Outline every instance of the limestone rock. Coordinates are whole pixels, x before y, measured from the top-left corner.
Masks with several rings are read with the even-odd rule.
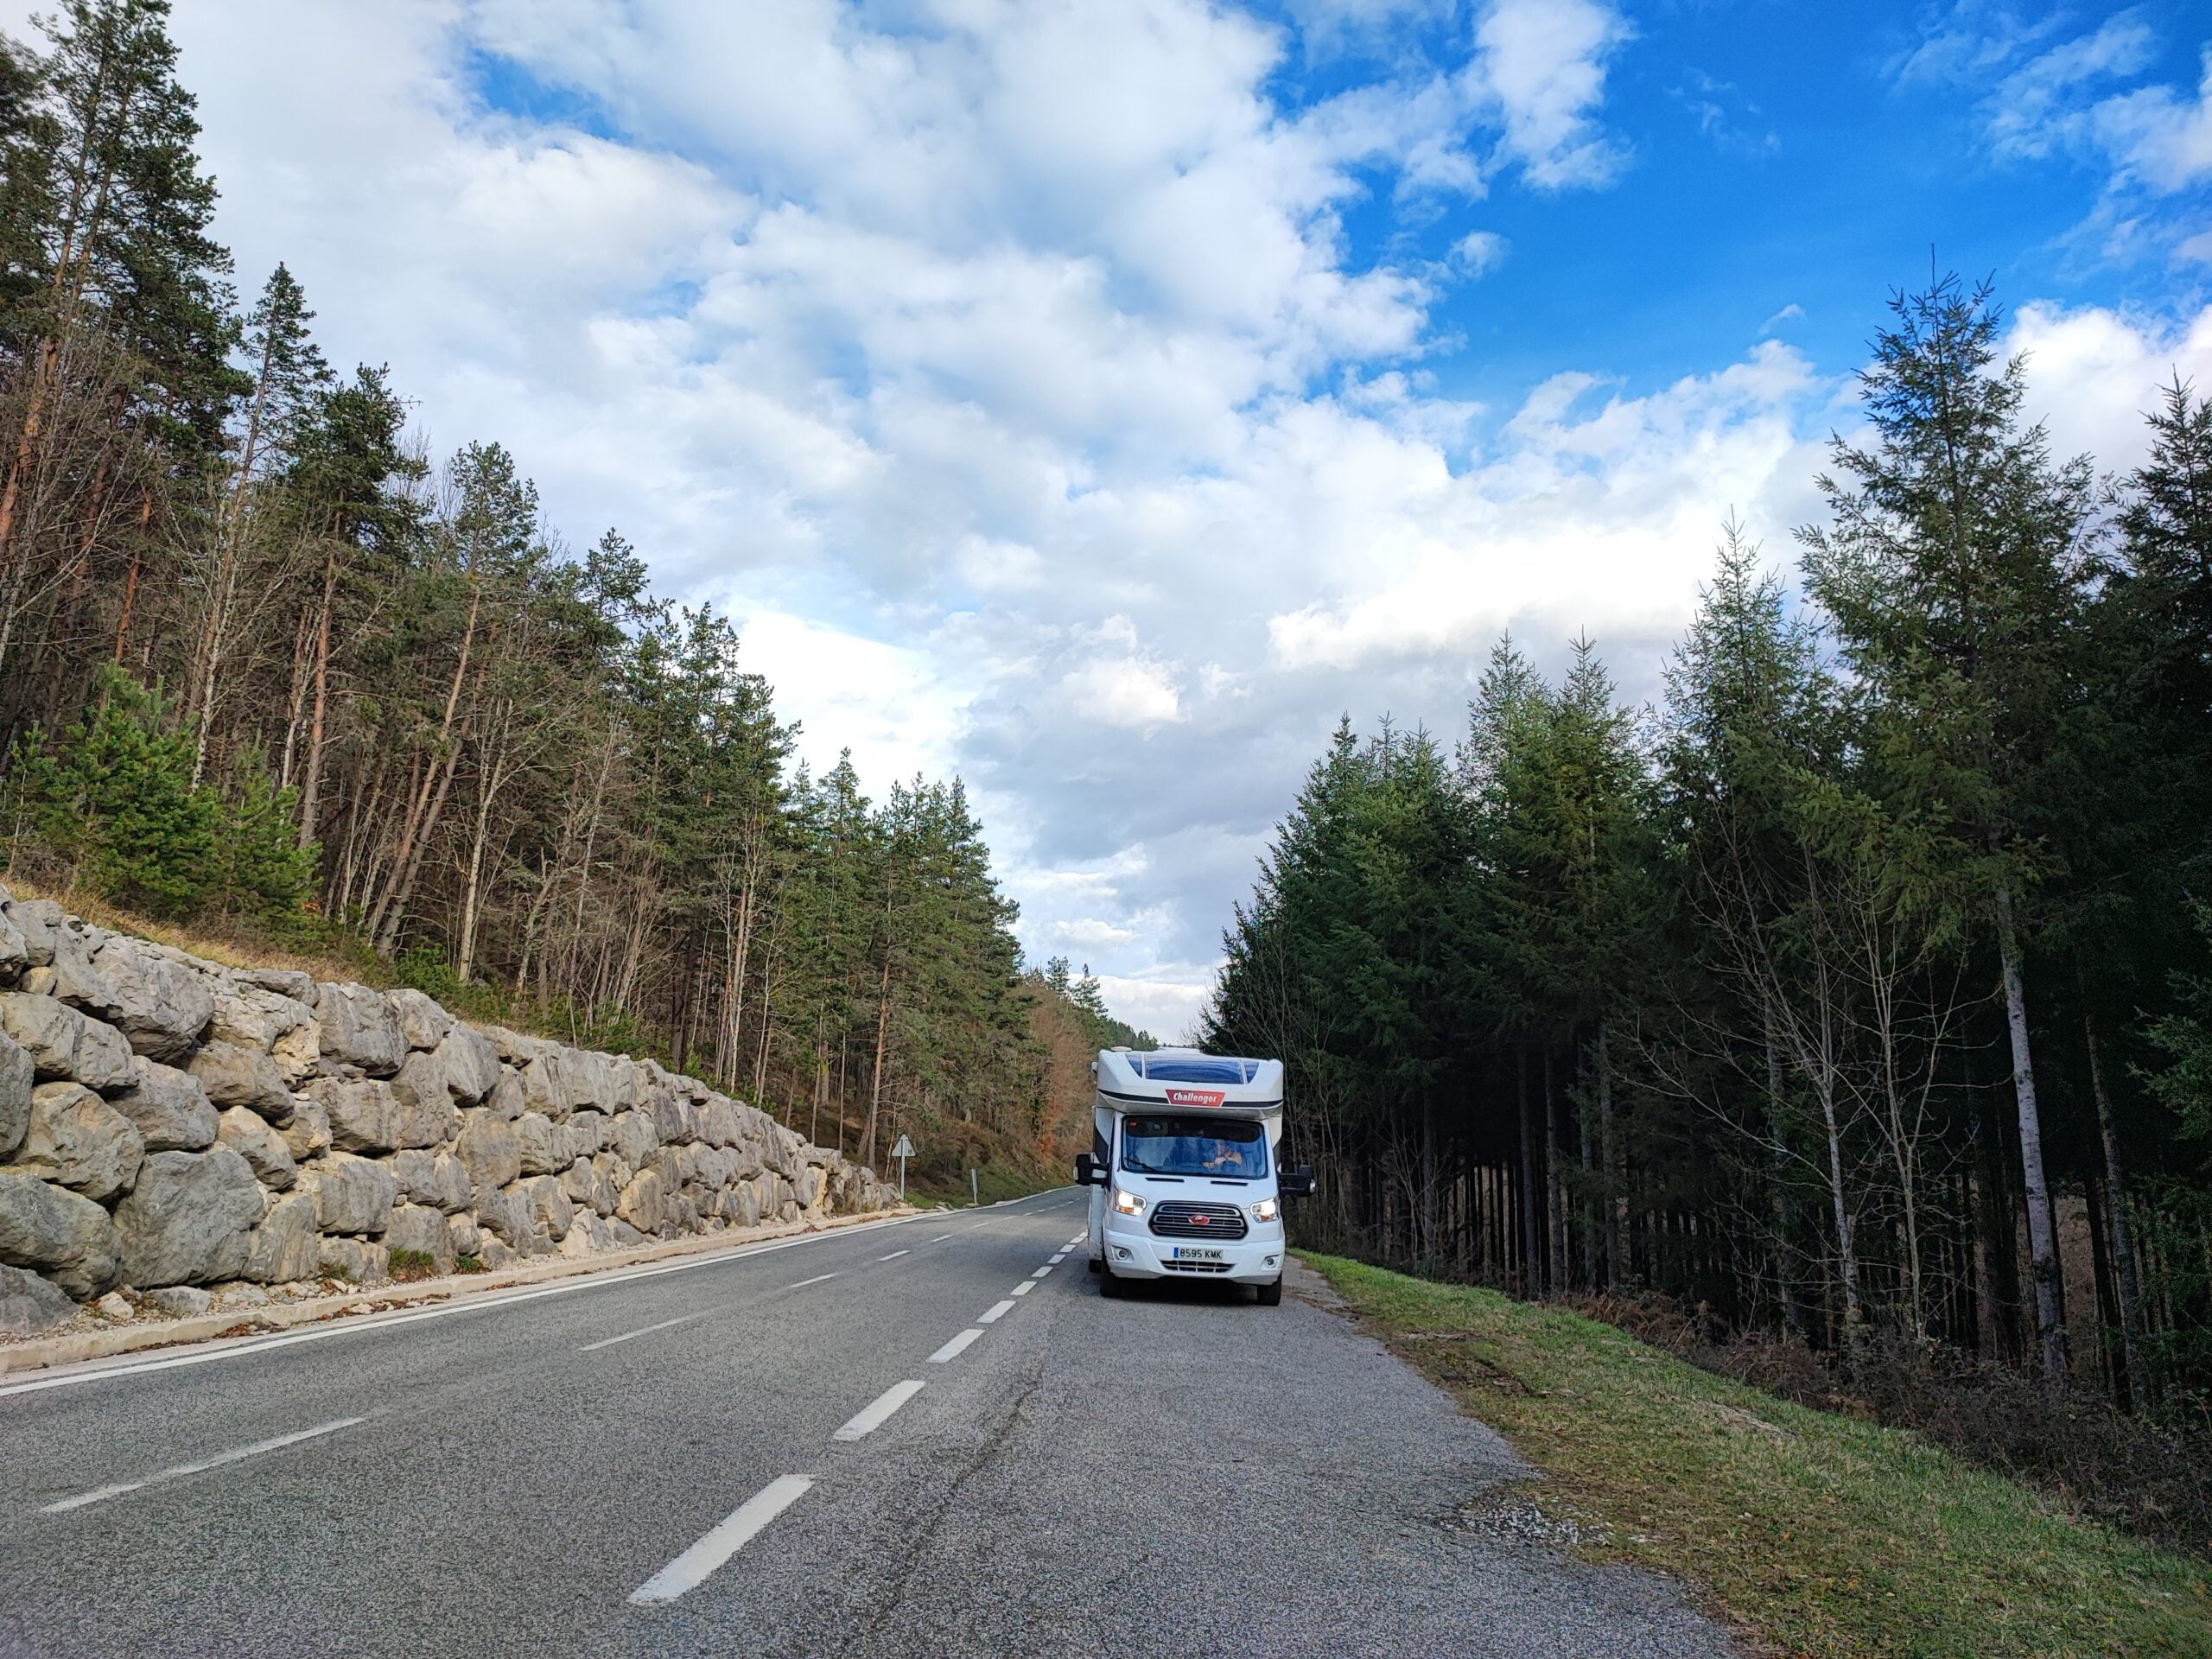
[[[512,1122],[529,1109],[518,1074],[511,1067],[503,1067],[498,1081],[483,1103],[504,1120]]]
[[[372,988],[357,984],[326,984],[319,986],[316,1004],[319,1046],[323,1062],[354,1067],[370,1077],[388,1077],[397,1071],[410,1049],[395,1010],[387,1000]]]
[[[297,1177],[297,1165],[285,1141],[258,1115],[240,1107],[231,1107],[219,1115],[219,1136],[223,1144],[244,1157],[263,1185],[281,1191],[293,1185]]]
[[[437,1274],[449,1274],[454,1269],[456,1255],[442,1211],[418,1205],[402,1205],[394,1210],[390,1225],[383,1235],[383,1244],[394,1254],[402,1250],[417,1252],[430,1258],[430,1265]]]
[[[333,1141],[329,1120],[321,1103],[311,1096],[296,1094],[292,1120],[281,1129],[287,1146],[296,1161],[303,1161],[330,1148]]]
[[[105,1004],[84,1008],[122,1032],[134,1051],[153,1059],[174,1063],[188,1056],[214,1017],[213,994],[205,976],[143,941],[119,936],[108,938],[92,960],[110,995]]]
[[[328,1234],[376,1234],[385,1230],[397,1195],[397,1185],[391,1171],[380,1163],[342,1151],[333,1151],[301,1166],[298,1185],[315,1202],[318,1230]]]
[[[27,1173],[0,1169],[0,1263],[40,1269],[64,1291],[81,1300],[95,1295],[117,1282],[119,1248],[115,1226],[102,1205]]]
[[[137,1312],[135,1306],[118,1291],[111,1291],[96,1299],[92,1304],[92,1309],[105,1318],[126,1320],[133,1319]]]
[[[616,1248],[616,1240],[607,1223],[591,1211],[580,1211],[569,1230],[563,1238],[556,1254],[567,1257],[578,1257],[603,1252]]]
[[[73,1082],[40,1084],[33,1092],[29,1128],[16,1155],[15,1167],[70,1188],[97,1202],[128,1190],[137,1174],[144,1152],[143,1141],[133,1123],[92,1091]]]
[[[690,1101],[671,1096],[664,1096],[652,1102],[652,1118],[657,1138],[664,1145],[681,1144],[696,1138],[697,1119],[696,1109]]]
[[[31,966],[50,965],[54,955],[53,931],[67,920],[60,905],[51,900],[10,899],[3,908],[10,921],[24,939],[27,961]]]
[[[401,1078],[390,1086],[397,1109],[394,1145],[404,1149],[428,1147],[453,1141],[461,1128],[460,1114],[446,1089],[435,1084],[427,1088],[410,1087],[404,1081],[407,1073],[403,1066]],[[410,1056],[413,1058],[433,1059],[429,1056]]]
[[[178,1285],[154,1288],[144,1293],[143,1300],[151,1312],[163,1317],[175,1319],[197,1316],[211,1311],[214,1303],[213,1294],[194,1287]]]
[[[595,1109],[585,1109],[572,1113],[566,1126],[569,1144],[575,1156],[588,1158],[607,1147],[612,1133],[610,1118]]]
[[[402,1115],[398,1097],[390,1084],[369,1079],[320,1078],[309,1085],[306,1094],[321,1107],[329,1123],[332,1144],[343,1151],[360,1153],[391,1152],[401,1144]]]
[[[527,1253],[534,1228],[527,1201],[512,1189],[492,1188],[480,1182],[472,1202],[472,1216],[485,1231]]]
[[[553,1174],[566,1167],[572,1160],[568,1154],[568,1139],[563,1129],[538,1113],[530,1112],[517,1119],[512,1126],[518,1149],[521,1172],[525,1176]]]
[[[657,1233],[664,1220],[664,1185],[658,1173],[648,1169],[636,1175],[623,1192],[616,1210],[620,1217],[643,1233]]]
[[[147,1152],[202,1150],[214,1142],[218,1130],[218,1113],[197,1078],[187,1072],[139,1056],[135,1061],[135,1081],[133,1088],[114,1096],[111,1104],[136,1125]]]
[[[35,1065],[28,1051],[5,1035],[0,1035],[0,1160],[8,1158],[20,1144],[29,1126],[32,1094],[35,1081]]]
[[[69,1295],[35,1273],[13,1267],[0,1267],[0,1335],[29,1335],[51,1329],[69,1320],[78,1309]]]
[[[313,1007],[283,993],[238,979],[219,989],[210,1035],[213,1039],[270,1054],[289,1087],[297,1087],[313,1076],[321,1053],[316,1015]]]
[[[466,1210],[474,1196],[474,1185],[465,1166],[455,1154],[424,1149],[408,1149],[397,1153],[391,1163],[402,1198],[410,1203],[424,1205],[448,1213]]]
[[[287,1283],[315,1276],[321,1267],[321,1243],[317,1225],[317,1208],[315,1198],[304,1192],[293,1192],[276,1198],[250,1236],[247,1260],[239,1276],[261,1284]]]
[[[6,906],[0,906],[0,975],[12,978],[31,965],[28,941],[22,931],[9,916]]]
[[[317,999],[317,984],[311,976],[301,971],[275,969],[250,969],[238,970],[235,976],[238,981],[272,991],[294,1001],[313,1007]]]
[[[41,986],[43,990],[96,1019],[116,1001],[116,992],[93,965],[92,954],[107,939],[105,932],[86,929],[81,922],[67,918],[51,931],[53,957]]]
[[[165,1152],[147,1156],[135,1187],[114,1212],[124,1279],[140,1288],[235,1278],[246,1263],[250,1230],[264,1217],[263,1190],[244,1158],[220,1146],[205,1153]]]
[[[575,1219],[575,1207],[563,1190],[559,1179],[551,1175],[538,1175],[518,1181],[510,1191],[527,1205],[533,1228],[556,1241],[564,1236]]]
[[[515,1128],[488,1109],[463,1113],[463,1124],[454,1150],[467,1173],[479,1191],[504,1187],[522,1173],[520,1143]]]
[[[437,1048],[454,1023],[453,1016],[428,995],[410,988],[394,990],[385,995],[397,1019],[403,1036],[411,1049],[425,1051]]]
[[[608,1147],[634,1167],[640,1166],[659,1143],[653,1119],[649,1114],[639,1111],[629,1111],[616,1115],[611,1121]]]
[[[21,992],[0,993],[0,1030],[29,1053],[40,1080],[74,1080],[103,1093],[122,1091],[135,1082],[131,1051],[121,1034],[50,996]]]
[[[383,1244],[364,1239],[340,1236],[322,1238],[320,1242],[321,1270],[330,1277],[363,1285],[383,1283],[390,1280],[389,1251]]]
[[[486,1269],[495,1270],[506,1265],[517,1259],[517,1253],[498,1236],[486,1234],[481,1237],[479,1256],[481,1264]]]
[[[454,1214],[445,1217],[448,1238],[456,1258],[466,1256],[480,1258],[483,1241],[480,1230],[474,1218],[467,1214]]]
[[[219,1109],[245,1108],[280,1127],[289,1122],[296,1103],[283,1071],[270,1055],[257,1049],[217,1040],[207,1044],[191,1058],[188,1070],[204,1088],[210,1101]]]

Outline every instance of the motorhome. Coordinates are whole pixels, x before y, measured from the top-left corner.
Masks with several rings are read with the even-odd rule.
[[[1143,1051],[1114,1048],[1101,1051],[1095,1063],[1094,1148],[1075,1159],[1076,1180],[1090,1189],[1089,1262],[1104,1296],[1120,1296],[1133,1281],[1179,1279],[1251,1286],[1263,1305],[1280,1304],[1285,1254],[1283,1199],[1311,1194],[1313,1171],[1278,1166],[1284,1118],[1284,1069],[1280,1060],[1213,1055],[1183,1048]]]

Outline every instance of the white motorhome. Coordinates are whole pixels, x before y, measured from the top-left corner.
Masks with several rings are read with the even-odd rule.
[[[1102,1050],[1095,1063],[1094,1148],[1074,1160],[1077,1182],[1090,1187],[1089,1261],[1104,1296],[1120,1295],[1131,1281],[1176,1278],[1252,1286],[1262,1305],[1280,1304],[1285,1251],[1282,1200],[1311,1194],[1312,1170],[1278,1167],[1283,1127],[1284,1067],[1279,1060],[1211,1055],[1191,1049]]]

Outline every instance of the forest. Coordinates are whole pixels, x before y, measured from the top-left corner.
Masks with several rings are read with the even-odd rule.
[[[381,366],[336,372],[316,344],[308,296],[281,264],[243,301],[211,226],[216,205],[161,0],[69,0],[37,43],[0,40],[0,814],[10,880],[104,898],[126,912],[347,957],[355,974],[411,982],[473,1014],[660,1058],[756,1102],[811,1138],[874,1163],[902,1129],[925,1147],[918,1173],[965,1190],[971,1163],[1035,1172],[1060,1162],[1059,1120],[1073,1110],[1065,1054],[1137,1035],[1108,1020],[1094,980],[1023,963],[975,815],[959,781],[900,780],[872,801],[849,762],[810,773],[728,617],[655,594],[644,555],[611,529],[581,550],[563,542],[515,455],[489,440],[434,457],[413,434],[409,401]]]
[[[2040,1388],[2201,1425],[2212,1371],[2212,405],[2185,384],[2143,387],[2148,460],[2118,477],[2052,448],[2024,413],[2025,365],[1999,355],[2004,317],[1987,288],[1942,280],[1897,297],[1859,380],[1866,424],[1831,443],[1821,521],[1796,530],[1794,563],[1773,557],[1730,520],[1694,622],[1671,652],[1656,707],[1628,707],[1590,641],[1550,680],[1506,638],[1481,667],[1463,734],[1341,727],[1273,839],[1256,889],[1230,929],[1209,1040],[1287,1057],[1299,1085],[1293,1131],[1325,1181],[1307,1234],[1381,1261],[1526,1294],[1664,1300],[1707,1332],[1794,1344],[1824,1356],[1847,1382],[1901,1353],[2032,1378]]]

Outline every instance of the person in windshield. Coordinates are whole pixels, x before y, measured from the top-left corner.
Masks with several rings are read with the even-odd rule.
[[[1122,1165],[1128,1170],[1154,1174],[1212,1177],[1217,1179],[1256,1179],[1266,1173],[1265,1139],[1260,1125],[1251,1122],[1177,1118],[1129,1119],[1124,1131]]]

